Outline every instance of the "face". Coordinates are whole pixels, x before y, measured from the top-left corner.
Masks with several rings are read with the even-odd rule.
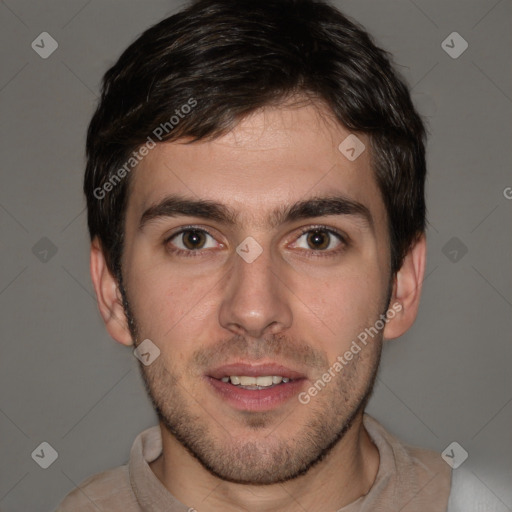
[[[228,134],[212,141],[186,144],[182,141],[159,144],[146,156],[132,176],[125,226],[125,244],[122,263],[126,315],[132,318],[136,343],[149,338],[161,352],[150,365],[141,367],[152,400],[166,429],[212,473],[228,481],[258,484],[277,483],[303,474],[333,448],[362,409],[371,391],[381,353],[381,335],[374,336],[341,370],[332,371],[333,364],[346,352],[364,329],[374,325],[388,306],[390,279],[390,253],[386,211],[371,168],[368,139],[357,135],[367,148],[352,162],[337,147],[350,134],[321,110],[311,105],[304,107],[265,108],[247,118]],[[320,380],[319,391],[305,403],[305,393]],[[331,379],[322,377],[331,369]]]

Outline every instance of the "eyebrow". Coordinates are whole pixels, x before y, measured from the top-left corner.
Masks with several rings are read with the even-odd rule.
[[[316,197],[299,201],[291,205],[281,206],[272,211],[267,220],[267,226],[272,229],[279,225],[305,219],[324,216],[339,215],[355,216],[373,230],[374,221],[369,209],[363,204],[339,195],[332,196]],[[161,201],[145,210],[140,219],[139,230],[143,229],[148,223],[159,218],[170,217],[188,216],[201,218],[209,220],[213,220],[226,225],[235,225],[237,221],[237,215],[235,211],[223,204],[211,200],[193,199],[176,195],[171,195],[166,197]]]

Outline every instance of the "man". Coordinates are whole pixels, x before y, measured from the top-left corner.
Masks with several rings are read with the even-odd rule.
[[[91,241],[91,272],[101,314],[112,338],[127,346],[134,345],[149,395],[161,424],[140,434],[134,442],[128,465],[91,477],[62,502],[59,511],[266,511],[437,511],[454,510],[451,470],[438,454],[403,444],[364,412],[377,374],[383,340],[399,337],[411,327],[417,314],[425,266],[424,127],[411,102],[409,92],[392,67],[386,53],[374,45],[367,33],[328,4],[307,0],[200,0],[143,33],[105,75],[101,99],[88,131],[85,185]]]

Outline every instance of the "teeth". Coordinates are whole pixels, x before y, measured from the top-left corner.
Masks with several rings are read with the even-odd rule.
[[[234,385],[249,386],[268,387],[276,384],[280,384],[281,382],[286,383],[290,381],[290,379],[285,377],[277,376],[260,376],[256,377],[250,376],[229,376],[227,377],[223,377],[221,380],[226,383],[230,381]]]
[[[239,379],[241,385],[244,386],[248,386],[257,385],[257,379],[259,378],[247,376],[240,376]]]
[[[256,385],[259,386],[270,386],[273,384],[272,377],[272,376],[260,376],[255,379],[256,381]]]

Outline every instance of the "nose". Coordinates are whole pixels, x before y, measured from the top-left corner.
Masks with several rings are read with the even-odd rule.
[[[273,264],[269,249],[265,249],[252,263],[247,261],[235,253],[233,269],[228,277],[219,313],[219,322],[225,328],[239,335],[246,335],[256,338],[271,334],[276,334],[289,328],[292,323],[292,313],[289,302],[290,293],[278,274],[277,264]]]

